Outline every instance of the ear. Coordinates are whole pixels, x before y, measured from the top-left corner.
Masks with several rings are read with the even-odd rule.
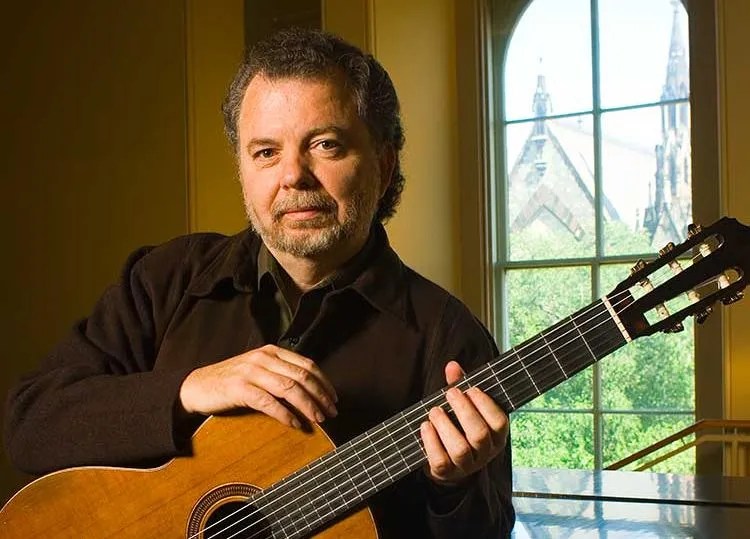
[[[385,144],[379,153],[380,181],[380,189],[379,198],[382,198],[391,183],[396,164],[396,152],[390,144]]]

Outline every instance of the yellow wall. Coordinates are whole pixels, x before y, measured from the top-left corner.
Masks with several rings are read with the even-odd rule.
[[[30,370],[91,306],[107,284],[114,280],[128,253],[141,244],[160,242],[187,231],[184,9],[183,0],[131,0],[126,4],[93,0],[67,0],[63,2],[12,2],[4,4],[0,24],[0,93],[0,172],[3,206],[0,216],[0,228],[3,262],[0,266],[2,367],[0,373],[1,408],[7,388],[22,373]],[[0,459],[0,502],[23,478],[13,473],[4,458]]]
[[[389,72],[398,91],[402,107],[406,141],[403,162],[406,185],[398,212],[387,227],[393,246],[407,264],[456,294],[460,293],[459,199],[457,114],[454,1],[449,0],[375,0],[373,14],[374,54]]]
[[[190,231],[219,231],[230,234],[243,229],[246,224],[241,193],[235,170],[234,157],[223,130],[223,120],[220,107],[228,86],[241,61],[244,44],[244,12],[242,0],[187,0],[187,65],[188,129],[190,204]]]
[[[750,36],[747,31],[750,20],[750,3],[737,1],[718,2],[720,85],[720,136],[724,214],[735,217],[750,227],[750,153],[748,149],[749,138],[747,127],[750,123],[750,57],[747,52],[750,48]],[[725,395],[726,417],[734,419],[750,419],[750,297],[725,310]],[[750,242],[744,248],[750,250]]]

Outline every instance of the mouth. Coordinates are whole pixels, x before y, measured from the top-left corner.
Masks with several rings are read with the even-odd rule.
[[[320,193],[306,192],[297,193],[292,197],[280,200],[273,205],[272,212],[274,221],[281,226],[283,222],[288,226],[305,228],[321,226],[326,226],[331,219],[335,219],[337,209],[334,201]]]
[[[326,227],[330,225],[333,217],[331,208],[316,206],[304,206],[302,207],[289,208],[277,214],[276,222],[280,225],[295,229],[299,228],[304,229]]]
[[[313,218],[317,216],[327,212],[327,208],[313,207],[302,207],[298,208],[289,209],[281,213],[281,217],[288,217],[292,219],[306,219]]]

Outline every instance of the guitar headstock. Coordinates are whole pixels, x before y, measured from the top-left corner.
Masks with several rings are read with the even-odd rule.
[[[651,334],[658,331],[671,332],[683,330],[682,321],[689,316],[693,316],[697,323],[701,323],[709,316],[715,303],[729,304],[742,299],[750,270],[750,228],[731,218],[725,217],[705,228],[695,225],[689,226],[687,239],[679,244],[670,243],[659,252],[659,257],[650,262],[639,261],[632,269],[630,277],[621,282],[607,297],[628,333],[633,338]]]

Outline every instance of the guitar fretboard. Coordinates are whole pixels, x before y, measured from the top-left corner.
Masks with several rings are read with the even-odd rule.
[[[359,505],[372,495],[422,466],[426,461],[418,428],[432,407],[441,406],[450,413],[444,388],[339,447],[255,496],[250,501],[264,519],[263,530],[249,530],[245,537],[252,539],[271,536],[275,538],[297,538],[306,536],[326,523]],[[507,413],[513,411],[609,354],[626,343],[626,338],[607,300],[599,300],[468,374],[457,386],[464,391],[473,386],[481,389],[496,400]]]

